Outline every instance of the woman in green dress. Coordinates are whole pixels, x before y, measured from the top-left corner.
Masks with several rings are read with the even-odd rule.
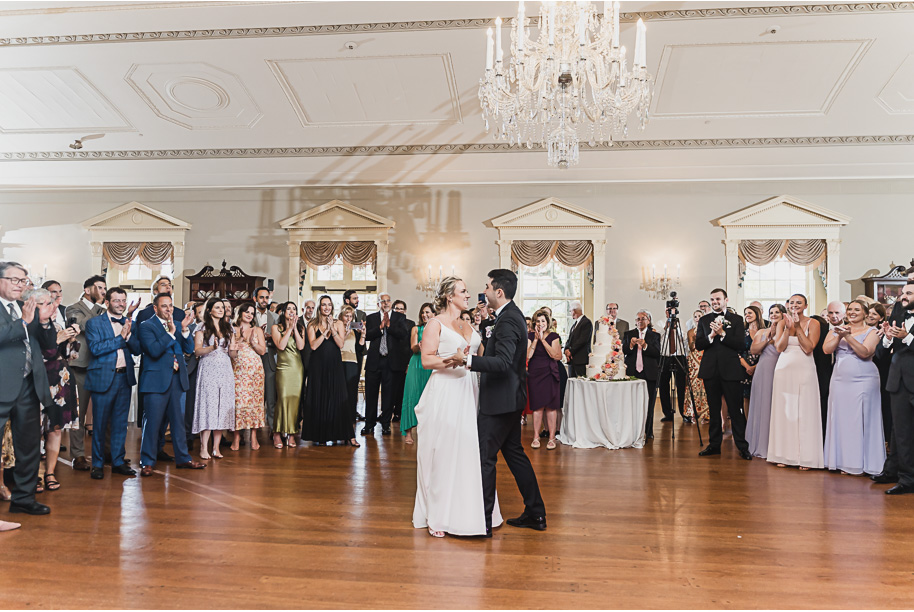
[[[419,320],[420,324],[412,328],[410,344],[413,354],[408,365],[402,407],[400,424],[401,434],[405,436],[405,444],[414,444],[413,431],[417,424],[415,409],[432,371],[422,368],[420,347],[424,328],[427,322],[435,316],[432,304],[425,303],[420,307]]]
[[[304,374],[304,369],[300,352],[305,346],[305,336],[297,312],[297,308],[294,302],[288,302],[281,305],[277,310],[279,314],[279,322],[272,326],[271,334],[277,353],[276,379],[275,383],[277,400],[275,406],[273,434],[274,447],[280,450],[283,446],[281,435],[287,435],[287,446],[296,447],[295,436],[298,432],[299,420],[299,406]]]

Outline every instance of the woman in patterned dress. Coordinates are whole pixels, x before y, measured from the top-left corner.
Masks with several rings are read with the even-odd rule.
[[[235,342],[238,347],[237,354],[233,361],[235,381],[235,423],[234,438],[230,450],[239,451],[242,430],[250,430],[250,442],[252,450],[258,450],[260,446],[257,439],[257,430],[265,425],[264,400],[264,384],[265,376],[261,356],[266,353],[267,348],[262,328],[253,325],[255,308],[253,303],[245,303],[238,308],[238,313],[235,323]]]
[[[698,321],[704,313],[700,310],[696,310],[693,314],[693,327],[686,333],[690,351],[688,357],[688,373],[690,381],[691,393],[685,395],[685,415],[695,418],[698,423],[704,424],[709,422],[709,412],[707,396],[702,379],[698,377],[703,351],[696,351],[695,340]],[[694,395],[694,406],[691,400]]]
[[[746,377],[742,380],[744,401],[744,414],[748,415],[751,392],[752,381],[759,359],[759,355],[753,355],[750,350],[756,333],[761,329],[766,329],[765,324],[760,307],[750,305],[744,309],[745,333],[745,347],[743,351],[739,353],[740,362],[746,373]]]
[[[237,347],[230,322],[225,319],[225,304],[220,300],[212,297],[205,305],[203,328],[195,333],[195,354],[199,357],[193,426],[192,433],[200,433],[200,458],[206,460],[213,458],[208,454],[208,444],[211,432],[214,439],[212,456],[222,458],[219,448],[223,430],[235,430],[235,382],[231,359],[237,356]]]

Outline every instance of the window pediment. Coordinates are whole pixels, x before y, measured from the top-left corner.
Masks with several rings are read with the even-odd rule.
[[[288,230],[316,230],[362,228],[369,229],[391,229],[395,227],[395,222],[360,208],[339,200],[334,200],[289,218],[280,222],[280,228]]]
[[[717,220],[716,224],[721,227],[751,227],[760,228],[818,226],[840,227],[848,224],[852,219],[847,216],[790,196],[782,196],[771,198],[729,214]]]
[[[98,230],[107,231],[175,230],[188,230],[192,228],[191,224],[136,202],[131,202],[101,214],[82,223],[83,228],[92,231]]]
[[[490,220],[491,225],[498,230],[509,229],[538,228],[546,227],[587,228],[591,229],[612,227],[614,220],[610,218],[556,198],[549,197],[532,203]]]

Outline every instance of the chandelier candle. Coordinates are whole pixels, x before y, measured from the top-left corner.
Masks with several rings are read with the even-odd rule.
[[[540,5],[538,31],[527,28],[525,3],[520,1],[514,27],[510,28],[509,58],[505,58],[501,37],[502,18],[495,19],[495,29],[487,31],[486,68],[478,93],[487,132],[492,129],[494,137],[521,146],[546,148],[549,166],[564,168],[579,163],[581,140],[592,146],[611,146],[614,138],[627,138],[629,117],[635,115],[640,130],[646,126],[653,89],[653,79],[646,69],[646,26],[639,20],[636,30],[635,51],[629,71],[625,47],[620,45],[620,7],[618,2],[604,3],[600,14],[592,1],[545,2]]]

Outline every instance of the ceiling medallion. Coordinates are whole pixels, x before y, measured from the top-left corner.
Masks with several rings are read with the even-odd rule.
[[[578,163],[581,140],[592,146],[612,144],[614,136],[626,137],[628,117],[635,113],[641,130],[646,125],[654,81],[646,68],[646,29],[642,20],[638,19],[631,71],[627,67],[626,48],[620,45],[620,2],[606,2],[601,16],[592,2],[586,1],[542,2],[536,39],[529,35],[524,1],[520,0],[517,17],[511,29],[510,62],[504,62],[500,17],[495,20],[495,41],[490,27],[487,32],[486,70],[478,91],[487,131],[494,122],[496,139],[528,147],[545,146],[550,167],[566,168]]]

